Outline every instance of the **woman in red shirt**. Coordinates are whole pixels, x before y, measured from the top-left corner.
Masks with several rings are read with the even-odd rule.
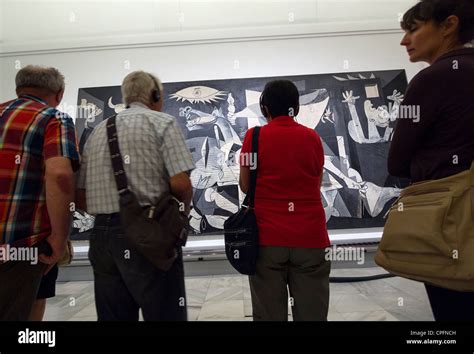
[[[330,262],[325,259],[325,249],[330,244],[326,228],[325,215],[321,199],[320,190],[324,160],[324,152],[320,138],[315,131],[297,123],[294,119],[299,109],[299,93],[292,81],[278,80],[267,83],[261,98],[261,109],[268,122],[260,131],[258,154],[257,179],[255,198],[255,210],[259,231],[260,248],[256,274],[250,277],[250,283],[254,320],[273,320],[286,321],[288,317],[288,302],[292,307],[294,320],[327,320],[329,297],[329,282]],[[245,194],[248,190],[250,171],[248,162],[254,159],[244,158],[251,153],[253,129],[249,129],[245,137],[241,152],[240,187]],[[289,301],[287,286],[290,294]]]

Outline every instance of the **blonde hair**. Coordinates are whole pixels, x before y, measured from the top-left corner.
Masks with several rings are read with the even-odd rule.
[[[122,97],[123,103],[127,106],[134,102],[139,102],[148,105],[153,102],[151,98],[154,90],[158,90],[160,95],[163,91],[163,87],[161,81],[157,77],[152,74],[142,71],[134,71],[126,76],[123,81],[121,87]]]

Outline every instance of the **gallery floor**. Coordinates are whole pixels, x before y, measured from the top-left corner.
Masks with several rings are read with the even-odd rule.
[[[434,321],[430,308],[424,286],[420,283],[396,277],[377,280],[345,283],[331,283],[329,317],[329,321]],[[217,275],[199,276],[193,275],[186,278],[188,317],[190,321],[252,321],[252,314],[249,285],[247,277],[236,274],[219,274]],[[45,317],[45,321],[93,321],[97,320],[95,308],[93,281],[79,281],[57,282],[57,296],[48,300]],[[367,276],[386,272],[375,265],[367,268],[334,268],[331,273],[331,277],[344,277]],[[292,318],[289,312],[289,321]]]

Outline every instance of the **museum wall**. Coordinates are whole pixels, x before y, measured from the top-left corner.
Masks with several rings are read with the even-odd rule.
[[[357,36],[343,36],[280,40],[275,40],[157,47],[85,51],[81,52],[26,55],[2,58],[2,101],[14,96],[14,79],[16,72],[15,65],[20,62],[22,66],[32,63],[58,67],[66,77],[67,86],[64,102],[69,105],[76,105],[78,88],[118,85],[126,74],[133,70],[142,69],[156,73],[165,82],[236,78],[298,75],[324,73],[398,69],[406,69],[409,79],[421,69],[421,65],[408,63],[406,52],[398,44],[401,34],[377,34]]]
[[[280,34],[287,36],[298,34],[370,30],[390,30],[398,27],[399,17],[415,0],[135,0],[131,1],[111,0],[2,0],[5,13],[3,20],[6,42],[6,50],[13,51],[77,48],[88,46],[107,46],[155,42],[173,42],[184,40],[238,38]],[[49,20],[38,21],[38,17]]]
[[[197,1],[159,0],[124,2],[33,1],[3,0],[2,30],[3,40],[0,44],[0,56],[1,74],[0,99],[5,100],[14,96],[14,78],[18,68],[32,63],[59,67],[66,77],[67,87],[64,99],[64,108],[76,105],[78,88],[117,85],[129,71],[140,69],[153,71],[165,82],[254,77],[263,77],[395,69],[406,69],[409,80],[425,65],[409,63],[405,50],[399,44],[402,34],[398,27],[398,17],[414,2],[405,0],[384,0],[244,1],[237,2],[232,0]],[[27,22],[42,14],[50,16],[54,21],[35,21],[34,30]],[[68,112],[74,115],[76,110],[68,108]]]

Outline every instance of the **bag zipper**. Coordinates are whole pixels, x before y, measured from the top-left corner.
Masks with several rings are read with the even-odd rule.
[[[246,229],[239,229],[235,230],[226,230],[223,232],[228,233],[239,234],[248,232],[250,230]]]
[[[389,213],[399,202],[402,197],[412,196],[416,196],[433,193],[440,192],[447,192],[451,189],[445,187],[443,188],[439,188],[422,191],[417,191],[409,193],[404,194],[403,191],[401,193],[384,215],[383,218],[386,219]],[[429,204],[424,203],[420,204],[417,204],[421,206],[428,205],[439,205],[439,203]],[[422,183],[424,182],[419,182]]]
[[[450,188],[436,188],[438,189],[433,189],[420,191],[416,191],[409,193],[404,194],[403,191],[401,192],[400,197],[413,196],[415,196],[427,194],[441,192],[446,192],[450,191]]]
[[[420,206],[432,206],[439,205],[443,204],[441,202],[427,203],[412,203],[414,202],[409,203],[405,203],[401,202],[403,203],[403,208],[407,207]],[[390,212],[391,211],[398,207],[398,203],[397,203],[399,199],[397,199],[397,200],[387,211],[383,217],[385,220]]]
[[[232,242],[228,244],[230,247],[247,246],[253,245],[253,242],[251,241],[243,241],[239,242]]]

